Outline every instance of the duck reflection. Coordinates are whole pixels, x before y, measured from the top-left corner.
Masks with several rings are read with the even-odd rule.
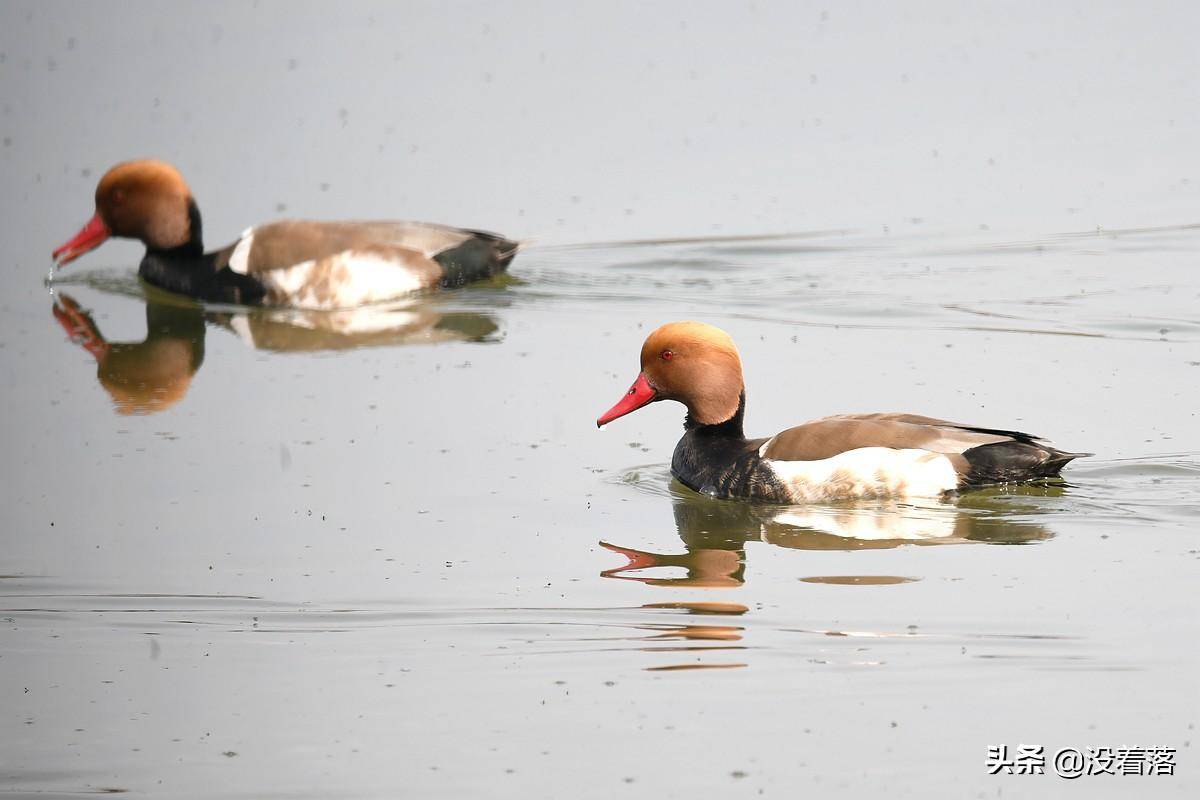
[[[742,668],[748,665],[744,662],[712,662],[707,656],[745,650],[746,646],[742,642],[746,629],[741,625],[721,624],[727,617],[740,617],[749,611],[747,606],[733,602],[693,602],[644,603],[640,608],[652,612],[669,611],[700,618],[682,622],[658,620],[633,626],[639,633],[634,638],[642,652],[657,654],[686,654],[688,661],[644,667],[646,671],[665,671]]]
[[[249,309],[235,313],[212,314],[212,321],[231,330],[253,348],[281,352],[305,352],[460,341],[473,342],[486,341],[497,332],[498,326],[490,315],[472,312],[445,312],[433,302],[417,302],[333,311],[312,311],[293,309]]]
[[[70,295],[62,294],[57,297],[52,310],[55,318],[66,331],[71,339],[94,357],[97,363],[97,377],[101,385],[110,395],[119,414],[151,414],[170,408],[185,395],[204,358],[205,323],[200,306],[150,302],[146,306],[146,338],[140,342],[109,342],[100,331],[89,312],[85,310]]]
[[[692,623],[672,625],[643,626],[656,632],[644,638],[651,640],[726,641],[740,641],[743,637],[743,628],[739,626],[724,625],[712,623]],[[710,616],[741,616],[748,612],[748,607],[734,603],[698,602],[647,603],[640,607],[649,610],[671,610],[683,612],[689,615]]]
[[[459,341],[474,342],[488,341],[499,329],[490,314],[445,311],[432,301],[417,300],[408,303],[330,312],[262,309],[215,311],[166,293],[151,291],[145,300],[146,338],[139,342],[110,342],[104,337],[93,318],[70,294],[57,293],[52,309],[53,316],[72,339],[96,359],[98,382],[108,391],[119,414],[153,414],[170,408],[184,397],[204,359],[206,325],[210,323],[228,329],[255,348],[280,352],[307,352]]]
[[[601,541],[602,546],[627,558],[627,564],[601,572],[602,577],[637,581],[651,585],[713,588],[736,587],[745,583],[747,541],[762,542],[781,547],[804,550],[855,550],[896,548],[902,545],[937,545],[976,542],[1020,544],[1050,539],[1053,534],[1043,525],[1013,517],[1036,508],[1021,505],[1019,498],[1062,495],[1062,485],[1024,485],[984,489],[943,501],[930,500],[924,503],[864,502],[807,506],[779,506],[715,499],[693,492],[673,480],[671,490],[676,529],[686,551],[680,554],[654,553]],[[902,576],[858,576],[821,576],[805,579],[809,582],[849,585],[889,585],[915,580]],[[674,567],[676,574],[658,574],[649,570]]]

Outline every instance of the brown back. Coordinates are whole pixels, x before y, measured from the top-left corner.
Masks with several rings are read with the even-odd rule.
[[[764,454],[769,459],[787,461],[809,461],[830,458],[847,451],[867,447],[883,447],[897,449],[921,449],[950,455],[959,454],[973,447],[1015,439],[1022,434],[982,430],[920,415],[885,413],[881,414],[843,415],[821,419],[783,431],[770,440]]]

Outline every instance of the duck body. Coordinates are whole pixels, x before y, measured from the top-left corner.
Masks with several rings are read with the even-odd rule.
[[[740,360],[727,333],[698,323],[672,323],[652,333],[643,349],[641,374],[624,399],[598,420],[601,425],[657,399],[676,399],[688,406],[685,433],[673,452],[671,473],[690,489],[720,498],[736,498],[788,504],[871,498],[937,497],[977,486],[1033,480],[1058,475],[1065,463],[1084,454],[1063,452],[1027,433],[959,424],[920,415],[897,413],[842,415],[816,420],[784,431],[770,438],[748,439],[743,434],[745,403]]]
[[[419,222],[331,222],[292,220],[275,222],[247,229],[237,241],[220,250],[205,254],[198,246],[163,250],[148,249],[139,267],[139,276],[154,286],[209,302],[279,306],[318,310],[341,309],[394,300],[430,290],[457,287],[502,272],[514,256],[518,245],[492,233]]]
[[[713,426],[695,426],[686,431],[674,450],[671,473],[690,489],[716,497],[751,499],[784,504],[887,497],[937,497],[972,487],[1030,480],[1057,475],[1064,464],[1081,454],[1064,453],[1023,432],[982,429],[910,414],[841,415],[810,422],[768,438],[745,439],[735,421]]]
[[[209,302],[280,306],[310,309],[341,309],[399,299],[424,291],[460,286],[506,270],[519,245],[495,234],[428,223],[391,221],[339,222],[292,220],[275,222],[247,229],[238,240],[220,250],[204,253],[200,212],[179,172],[163,162],[145,160],[121,163],[104,175],[96,191],[96,216],[72,239],[53,253],[61,267],[114,235],[139,239],[148,247],[139,267],[139,276],[154,286]]]

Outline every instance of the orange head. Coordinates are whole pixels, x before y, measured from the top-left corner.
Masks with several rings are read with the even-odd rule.
[[[193,241],[199,241],[198,216],[193,213],[194,203],[189,189],[181,174],[173,166],[161,161],[146,159],[117,164],[101,178],[95,193],[95,214],[76,236],[54,251],[53,256],[59,268],[100,245],[110,236],[140,239],[148,248],[164,250],[178,247]]]
[[[724,331],[711,325],[695,322],[677,322],[663,325],[648,336],[641,349],[641,372],[628,392],[616,405],[597,420],[597,425],[603,425],[654,401],[668,399],[685,404],[692,422],[706,425],[722,423],[732,418],[737,412],[744,387],[740,357],[731,337]]]

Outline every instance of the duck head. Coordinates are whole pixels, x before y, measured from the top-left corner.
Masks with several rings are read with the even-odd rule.
[[[624,397],[596,421],[599,427],[656,400],[675,400],[687,406],[689,423],[705,425],[721,424],[737,414],[744,388],[740,356],[730,336],[719,328],[699,322],[674,322],[658,328],[647,337],[641,349],[641,371]]]
[[[192,195],[181,174],[172,165],[157,160],[146,159],[126,162],[114,166],[101,178],[95,193],[95,215],[73,238],[52,252],[57,266],[61,267],[100,245],[110,236],[139,239],[151,250],[168,250],[192,243],[200,250],[200,222]]]

